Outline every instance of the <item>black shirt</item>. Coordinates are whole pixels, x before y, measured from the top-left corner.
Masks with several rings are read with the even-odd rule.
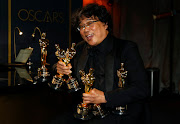
[[[102,91],[105,91],[105,81],[104,83],[105,77],[105,68],[104,70],[105,62],[105,57],[107,53],[112,50],[112,44],[110,43],[111,39],[111,35],[108,35],[101,43],[96,46],[87,46],[88,52],[89,55],[88,60],[86,64],[85,69],[86,74],[89,73],[89,69],[92,68],[94,69],[94,75],[95,79],[93,87],[98,89]]]

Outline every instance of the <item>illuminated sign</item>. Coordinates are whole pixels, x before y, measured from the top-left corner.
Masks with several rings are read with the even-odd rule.
[[[63,13],[61,12],[52,12],[50,13],[49,11],[45,11],[37,10],[38,11],[32,10],[22,9],[18,11],[18,18],[23,21],[35,21],[39,22],[54,23],[60,23],[60,24],[64,22]]]

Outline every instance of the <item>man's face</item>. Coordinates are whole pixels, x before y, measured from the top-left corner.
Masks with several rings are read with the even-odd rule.
[[[93,46],[95,46],[99,44],[107,37],[108,33],[109,33],[107,29],[108,27],[108,25],[102,22],[97,19],[91,18],[84,18],[80,20],[82,22],[79,24],[81,37],[90,45]]]

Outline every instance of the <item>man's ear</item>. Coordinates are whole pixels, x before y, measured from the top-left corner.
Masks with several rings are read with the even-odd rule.
[[[108,27],[108,23],[103,24],[105,25],[105,28],[107,31]]]

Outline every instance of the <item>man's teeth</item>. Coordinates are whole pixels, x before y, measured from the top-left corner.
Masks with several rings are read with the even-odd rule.
[[[90,34],[86,36],[87,38],[93,35],[94,34]]]

